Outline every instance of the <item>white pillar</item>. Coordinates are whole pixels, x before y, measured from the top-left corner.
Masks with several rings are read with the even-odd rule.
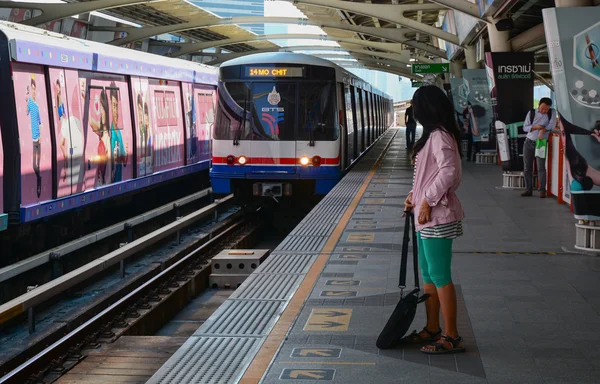
[[[491,52],[511,52],[511,46],[509,38],[509,31],[498,31],[495,24],[499,20],[490,18],[490,22],[488,25],[488,36],[489,36]]]
[[[593,4],[592,0],[555,0],[555,7],[577,7],[592,6]]]
[[[462,78],[463,61],[455,61],[451,62],[451,71],[455,78]]]
[[[141,51],[144,52],[148,52],[149,46],[149,39],[143,39],[142,42],[141,47]]]
[[[472,45],[469,45],[464,48],[464,52],[465,56],[467,69],[479,69],[480,67],[476,57],[476,47]]]

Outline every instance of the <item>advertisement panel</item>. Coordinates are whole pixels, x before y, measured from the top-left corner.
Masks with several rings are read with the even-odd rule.
[[[600,60],[600,9],[596,7],[578,7],[574,8],[548,8],[543,10],[544,25],[550,60],[559,117],[558,125],[560,129],[564,147],[566,176],[564,187],[566,194],[570,196],[574,209],[575,217],[580,220],[600,220]]]
[[[496,136],[493,127],[493,110],[488,81],[485,69],[466,69],[462,71],[465,91],[467,95],[466,104],[466,108],[471,120],[472,130],[474,141],[482,141],[481,149],[496,149]]]
[[[52,199],[52,147],[48,111],[48,104],[46,98],[46,80],[42,66],[12,62],[18,128],[21,157],[21,205],[25,206]]]
[[[489,85],[491,102],[493,107],[494,123],[500,157],[504,171],[523,171],[522,151],[525,138],[522,128],[524,120],[527,114],[533,107],[533,93],[534,79],[533,72],[534,56],[532,52],[495,52],[486,52],[486,73]]]

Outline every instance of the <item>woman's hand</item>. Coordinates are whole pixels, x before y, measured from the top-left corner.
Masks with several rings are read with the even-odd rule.
[[[412,202],[412,192],[409,194],[404,202],[404,212],[402,216],[403,218],[406,214],[407,213],[412,211],[412,210],[415,206]]]
[[[591,135],[593,137],[600,143],[600,130],[598,129],[594,129]]]
[[[427,202],[426,200],[423,200],[419,210],[419,214],[418,221],[420,225],[423,225],[431,221],[431,208]]]

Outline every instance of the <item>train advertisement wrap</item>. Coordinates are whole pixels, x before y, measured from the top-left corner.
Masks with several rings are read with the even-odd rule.
[[[198,86],[194,86],[194,93],[197,107],[195,115],[197,124],[196,126],[198,138],[198,150],[200,154],[200,159],[203,160],[210,158],[212,150],[211,132],[215,123],[215,116],[216,94],[215,90],[207,87]]]
[[[86,161],[88,172],[92,173],[93,177],[86,176],[87,183],[93,182],[93,187],[97,188],[102,186],[127,180],[133,178],[132,155],[132,127],[128,86],[123,76],[119,76],[85,73],[85,81],[88,90],[84,110],[88,113],[83,124],[88,127],[88,135],[89,141],[86,146]]]
[[[182,87],[184,102],[184,107],[186,134],[186,151],[187,155],[186,164],[192,164],[208,158],[211,152],[210,134],[215,122],[215,102],[216,96],[214,90],[208,87],[196,86],[189,83],[183,83]]]
[[[152,120],[151,123],[153,139],[153,171],[156,172],[184,165],[184,128],[181,104],[181,94],[179,82],[170,81],[166,84],[161,84],[160,80],[150,79],[148,89],[151,95],[150,102]]]
[[[577,7],[575,8],[549,8],[543,10],[544,25],[557,103],[556,107],[559,113],[558,125],[565,150],[565,165],[567,177],[564,189],[570,191],[575,217],[580,220],[600,220],[600,21],[600,10],[596,7]]]
[[[21,205],[25,206],[52,199],[52,147],[48,114],[48,104],[46,98],[46,79],[41,66],[18,63],[13,63],[13,78],[15,90],[15,99],[21,157]]]
[[[150,94],[148,90],[148,78],[131,77],[131,81],[133,90],[134,106],[134,121],[136,129],[137,141],[137,173],[138,177],[149,175],[153,173],[153,163],[154,155],[153,144],[154,134],[151,117],[150,108]]]
[[[82,119],[82,107],[85,102],[85,96],[80,89],[78,72],[74,70],[66,70],[58,68],[49,68],[51,101],[57,150],[56,155],[56,169],[58,185],[57,196],[61,197],[86,191],[85,174],[85,156],[84,152],[87,135],[83,128]]]

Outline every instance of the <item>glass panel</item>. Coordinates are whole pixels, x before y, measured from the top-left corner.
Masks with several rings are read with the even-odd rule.
[[[227,82],[219,84],[219,93],[217,120],[214,131],[214,139],[219,140],[233,140],[237,132],[239,140],[247,140],[251,139],[251,135],[250,124],[248,120],[251,101],[251,84],[242,82]],[[238,129],[243,123],[245,128],[241,130]],[[244,111],[246,111],[246,117],[244,120]]]
[[[335,96],[333,83],[301,83],[299,95],[299,114],[298,119],[299,123],[297,140],[303,140],[330,141],[337,140],[339,133],[339,129],[335,123],[335,110],[334,106]],[[312,138],[310,134],[312,131]]]

